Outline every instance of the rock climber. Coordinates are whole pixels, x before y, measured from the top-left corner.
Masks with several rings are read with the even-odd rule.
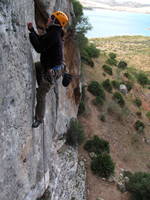
[[[31,22],[27,23],[28,29],[30,31],[29,35],[30,41],[35,50],[39,53],[40,53],[40,62],[36,63],[35,62],[36,76],[38,87],[36,90],[36,94],[37,102],[35,110],[35,117],[34,121],[32,125],[33,128],[37,128],[43,121],[45,112],[46,96],[52,85],[55,84],[56,80],[63,74],[64,70],[63,46],[63,38],[64,34],[63,27],[65,27],[68,23],[68,19],[67,15],[63,12],[59,11],[55,11],[57,12],[52,13],[48,20],[45,34],[41,35],[37,34],[35,31]],[[70,83],[71,77],[66,72],[64,77],[63,75],[63,80],[62,82],[65,87]]]

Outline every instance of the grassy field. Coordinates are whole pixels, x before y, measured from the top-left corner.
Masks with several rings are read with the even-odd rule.
[[[113,52],[117,54],[117,58],[120,59],[122,59],[126,61],[130,67],[138,68],[138,69],[146,71],[150,71],[150,37],[138,36],[115,36],[117,37],[103,38],[97,38],[91,39],[91,43],[92,42],[96,43],[97,47],[100,48],[101,51],[106,53]]]

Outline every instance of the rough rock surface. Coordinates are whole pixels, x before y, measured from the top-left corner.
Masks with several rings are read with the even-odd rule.
[[[33,130],[31,126],[34,115],[35,97],[35,85],[36,87],[34,62],[38,59],[38,55],[33,51],[28,39],[28,32],[26,26],[27,21],[34,21],[34,12],[35,14],[36,24],[42,24],[44,18],[40,17],[38,7],[33,3],[44,3],[43,9],[51,11],[54,9],[60,9],[65,11],[70,15],[71,6],[69,0],[61,0],[63,1],[53,0],[50,1],[46,0],[41,1],[25,0],[1,0],[0,3],[0,88],[0,163],[0,200],[35,200],[42,195],[48,186],[52,197],[48,199],[57,200],[57,199],[66,200],[71,200],[71,198],[85,200],[85,188],[84,181],[85,177],[83,165],[78,165],[77,150],[67,147],[63,153],[58,151],[64,146],[64,141],[58,141],[57,138],[65,132],[71,118],[76,117],[79,95],[79,82],[74,82],[66,89],[61,86],[61,80],[59,80],[56,86],[52,88],[47,97],[47,106],[45,120],[43,125],[37,129]],[[74,73],[79,73],[80,56],[71,39],[67,39],[65,45],[66,62],[69,70]]]

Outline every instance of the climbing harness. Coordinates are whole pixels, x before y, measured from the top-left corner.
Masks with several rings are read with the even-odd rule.
[[[63,68],[64,70],[64,65],[57,65],[59,66],[55,66],[50,69],[45,73],[44,74],[44,79],[48,81],[49,82],[51,83],[49,84],[55,84],[57,79],[60,78],[61,74],[62,75]]]

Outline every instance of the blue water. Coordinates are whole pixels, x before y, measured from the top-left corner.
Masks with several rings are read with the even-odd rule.
[[[101,9],[95,9],[93,10],[84,10],[84,16],[88,17],[88,21],[89,21],[93,28],[93,29],[89,31],[86,35],[88,38],[99,37],[104,37],[122,35],[139,35],[150,36],[150,30],[147,29],[150,28],[150,14],[133,13],[121,11],[113,11]]]

